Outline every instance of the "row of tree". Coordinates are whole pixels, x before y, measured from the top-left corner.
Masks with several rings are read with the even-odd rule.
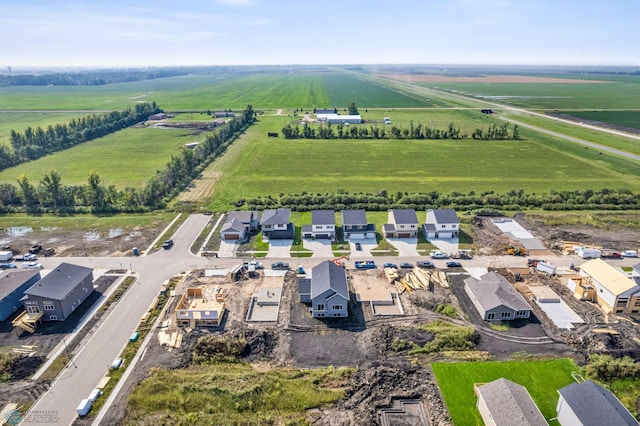
[[[0,212],[24,211],[35,212],[129,212],[153,210],[164,207],[168,201],[185,188],[212,161],[223,153],[230,144],[255,121],[255,113],[250,104],[242,113],[207,135],[205,141],[192,149],[183,147],[177,155],[172,156],[165,166],[149,179],[143,187],[127,187],[121,190],[112,185],[106,186],[102,177],[93,171],[89,173],[87,185],[63,185],[61,175],[55,170],[46,172],[35,185],[24,173],[17,178],[17,186],[9,183],[0,184]]]
[[[137,103],[134,108],[129,108],[123,111],[114,111],[103,114],[94,114],[79,118],[74,118],[67,124],[63,123],[48,126],[44,129],[40,127],[33,128],[29,127],[23,132],[11,131],[10,136],[11,149],[6,146],[0,146],[0,170],[28,161],[36,159],[51,153],[67,149],[76,145],[102,137],[145,120],[151,115],[161,111],[159,107],[154,103]]]
[[[78,72],[44,73],[40,74],[0,74],[0,86],[93,86],[136,81],[171,77],[185,75],[191,71],[187,68],[177,67],[165,68],[132,69],[106,70],[97,70]]]
[[[306,123],[289,123],[282,128],[283,137],[291,139],[420,139],[436,140],[445,139],[463,139],[468,138],[468,134],[452,123],[443,129],[419,123],[410,122],[409,126],[401,128],[394,125],[381,127],[375,126],[355,125],[349,126],[342,124],[327,124],[313,125]],[[472,139],[491,140],[521,140],[517,124],[510,130],[508,122],[501,125],[492,124],[486,129],[477,129],[471,134]]]
[[[590,190],[592,189],[573,191],[552,191],[543,194],[527,193],[522,190],[499,194],[492,191],[477,193],[473,191],[466,194],[455,192],[445,194],[437,192],[421,193],[413,193],[403,192],[389,193],[385,190],[374,193],[350,193],[343,190],[333,193],[321,193],[281,194],[277,198],[272,196],[248,198],[246,202],[249,209],[261,210],[267,208],[290,208],[295,211],[307,211],[317,209],[332,209],[336,210],[353,209],[364,209],[374,211],[385,211],[392,208],[410,208],[421,210],[436,208],[449,208],[468,211],[483,209],[508,210],[515,211],[530,208],[549,210],[631,210],[640,209],[640,196],[627,189],[616,190],[612,189]]]

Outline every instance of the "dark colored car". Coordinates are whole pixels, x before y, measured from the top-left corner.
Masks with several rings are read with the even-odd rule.
[[[356,250],[361,251],[362,249],[361,243],[357,242],[356,241],[355,246]]]
[[[165,250],[171,249],[173,247],[174,243],[172,239],[169,239],[164,242],[162,246]]]
[[[407,262],[403,262],[400,264],[400,268],[406,269],[410,269],[414,267],[415,266],[411,263]]]
[[[431,269],[435,268],[435,266],[433,262],[429,261],[420,261],[416,262],[417,267]]]
[[[450,261],[446,263],[446,266],[449,268],[458,268],[462,267],[462,264],[460,262]]]
[[[384,263],[383,266],[383,268],[391,268],[396,269],[399,267],[396,264],[392,263]]]
[[[289,268],[289,263],[277,262],[271,265],[271,269],[274,270],[288,270]]]

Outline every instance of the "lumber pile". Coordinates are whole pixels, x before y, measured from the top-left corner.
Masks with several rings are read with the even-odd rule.
[[[447,274],[442,271],[435,271],[431,276],[431,282],[440,286],[444,288],[449,288],[449,285],[448,280],[446,275]]]

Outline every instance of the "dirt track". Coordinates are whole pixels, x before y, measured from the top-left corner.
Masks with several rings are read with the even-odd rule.
[[[488,75],[466,76],[433,75],[423,74],[381,74],[380,76],[386,78],[406,82],[416,82],[453,83],[457,82],[472,83],[541,83],[546,84],[553,83],[576,84],[609,84],[612,83],[608,81],[592,80],[583,80],[579,79],[542,77],[514,75]]]

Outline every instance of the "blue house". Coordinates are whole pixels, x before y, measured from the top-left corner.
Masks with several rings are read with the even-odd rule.
[[[0,272],[0,321],[3,321],[10,317],[13,313],[22,308],[22,304],[20,300],[24,295],[25,291],[41,279],[40,270],[22,270],[11,269]]]

